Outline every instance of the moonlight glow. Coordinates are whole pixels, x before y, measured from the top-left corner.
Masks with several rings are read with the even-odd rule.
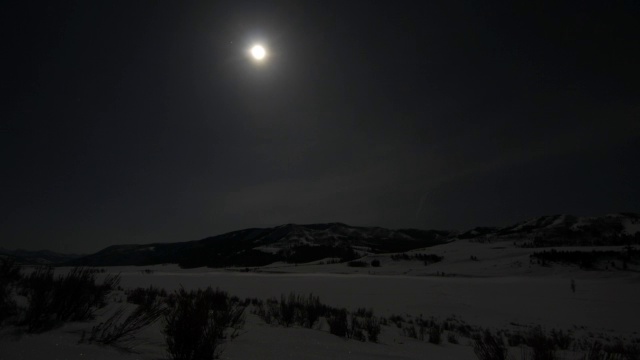
[[[254,59],[259,61],[264,59],[266,55],[266,51],[264,47],[260,45],[256,45],[252,47],[250,51],[252,56]]]

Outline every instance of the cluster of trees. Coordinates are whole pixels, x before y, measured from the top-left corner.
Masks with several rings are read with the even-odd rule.
[[[617,246],[640,245],[640,232],[633,235],[626,234],[596,235],[590,233],[566,231],[563,235],[557,233],[546,235],[539,235],[533,238],[533,240],[518,244],[517,246],[525,248],[536,248],[556,246]]]
[[[400,254],[391,255],[391,259],[395,261],[403,261],[416,260],[423,261],[425,265],[436,263],[442,261],[445,257],[433,254],[419,254],[421,253],[410,255],[406,253],[402,253]]]
[[[185,256],[179,261],[179,265],[183,268],[192,268],[205,266],[213,268],[228,267],[234,266],[239,267],[252,267],[263,266],[280,261],[294,264],[311,262],[326,258],[337,258],[341,262],[348,262],[361,256],[352,248],[348,246],[317,246],[301,245],[282,250],[276,253],[269,253],[253,249],[243,249],[236,246],[222,246],[218,247],[213,251],[204,250],[198,251],[194,251]]]
[[[549,251],[535,252],[530,255],[531,261],[535,260],[542,265],[547,265],[550,263],[561,263],[577,265],[581,268],[586,269],[595,269],[600,264],[605,263],[607,264],[612,261],[621,261],[623,270],[627,270],[630,263],[638,263],[640,260],[640,251],[629,247],[622,251],[599,251],[595,250],[589,251],[560,251],[553,249]]]

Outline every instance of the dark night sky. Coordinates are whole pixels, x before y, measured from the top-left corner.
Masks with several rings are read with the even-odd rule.
[[[112,244],[187,241],[242,228],[336,221],[365,226],[465,229],[480,225],[505,225],[534,216],[561,213],[591,215],[640,210],[640,41],[638,1],[581,1],[540,3],[465,1],[325,1],[253,2],[236,0],[225,2],[140,1],[4,2],[0,5],[3,69],[2,83],[0,248],[49,249],[62,252],[93,252]],[[266,44],[270,55],[260,66],[247,58],[247,49],[256,40]]]

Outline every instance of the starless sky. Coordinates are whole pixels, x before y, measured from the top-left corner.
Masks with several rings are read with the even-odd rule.
[[[5,1],[1,6],[3,75],[0,138],[1,177],[0,248],[49,249],[62,252],[93,252],[113,244],[186,241],[249,227],[339,221],[354,225],[400,228],[466,229],[481,225],[505,225],[534,216],[562,213],[591,215],[640,210],[640,42],[638,1],[497,2],[489,1],[233,1]],[[259,41],[269,53],[262,65],[248,58],[249,47]]]

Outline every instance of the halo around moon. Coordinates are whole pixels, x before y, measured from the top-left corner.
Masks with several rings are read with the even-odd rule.
[[[251,47],[250,52],[252,58],[257,61],[261,61],[264,60],[267,54],[266,49],[261,45],[258,44]]]

